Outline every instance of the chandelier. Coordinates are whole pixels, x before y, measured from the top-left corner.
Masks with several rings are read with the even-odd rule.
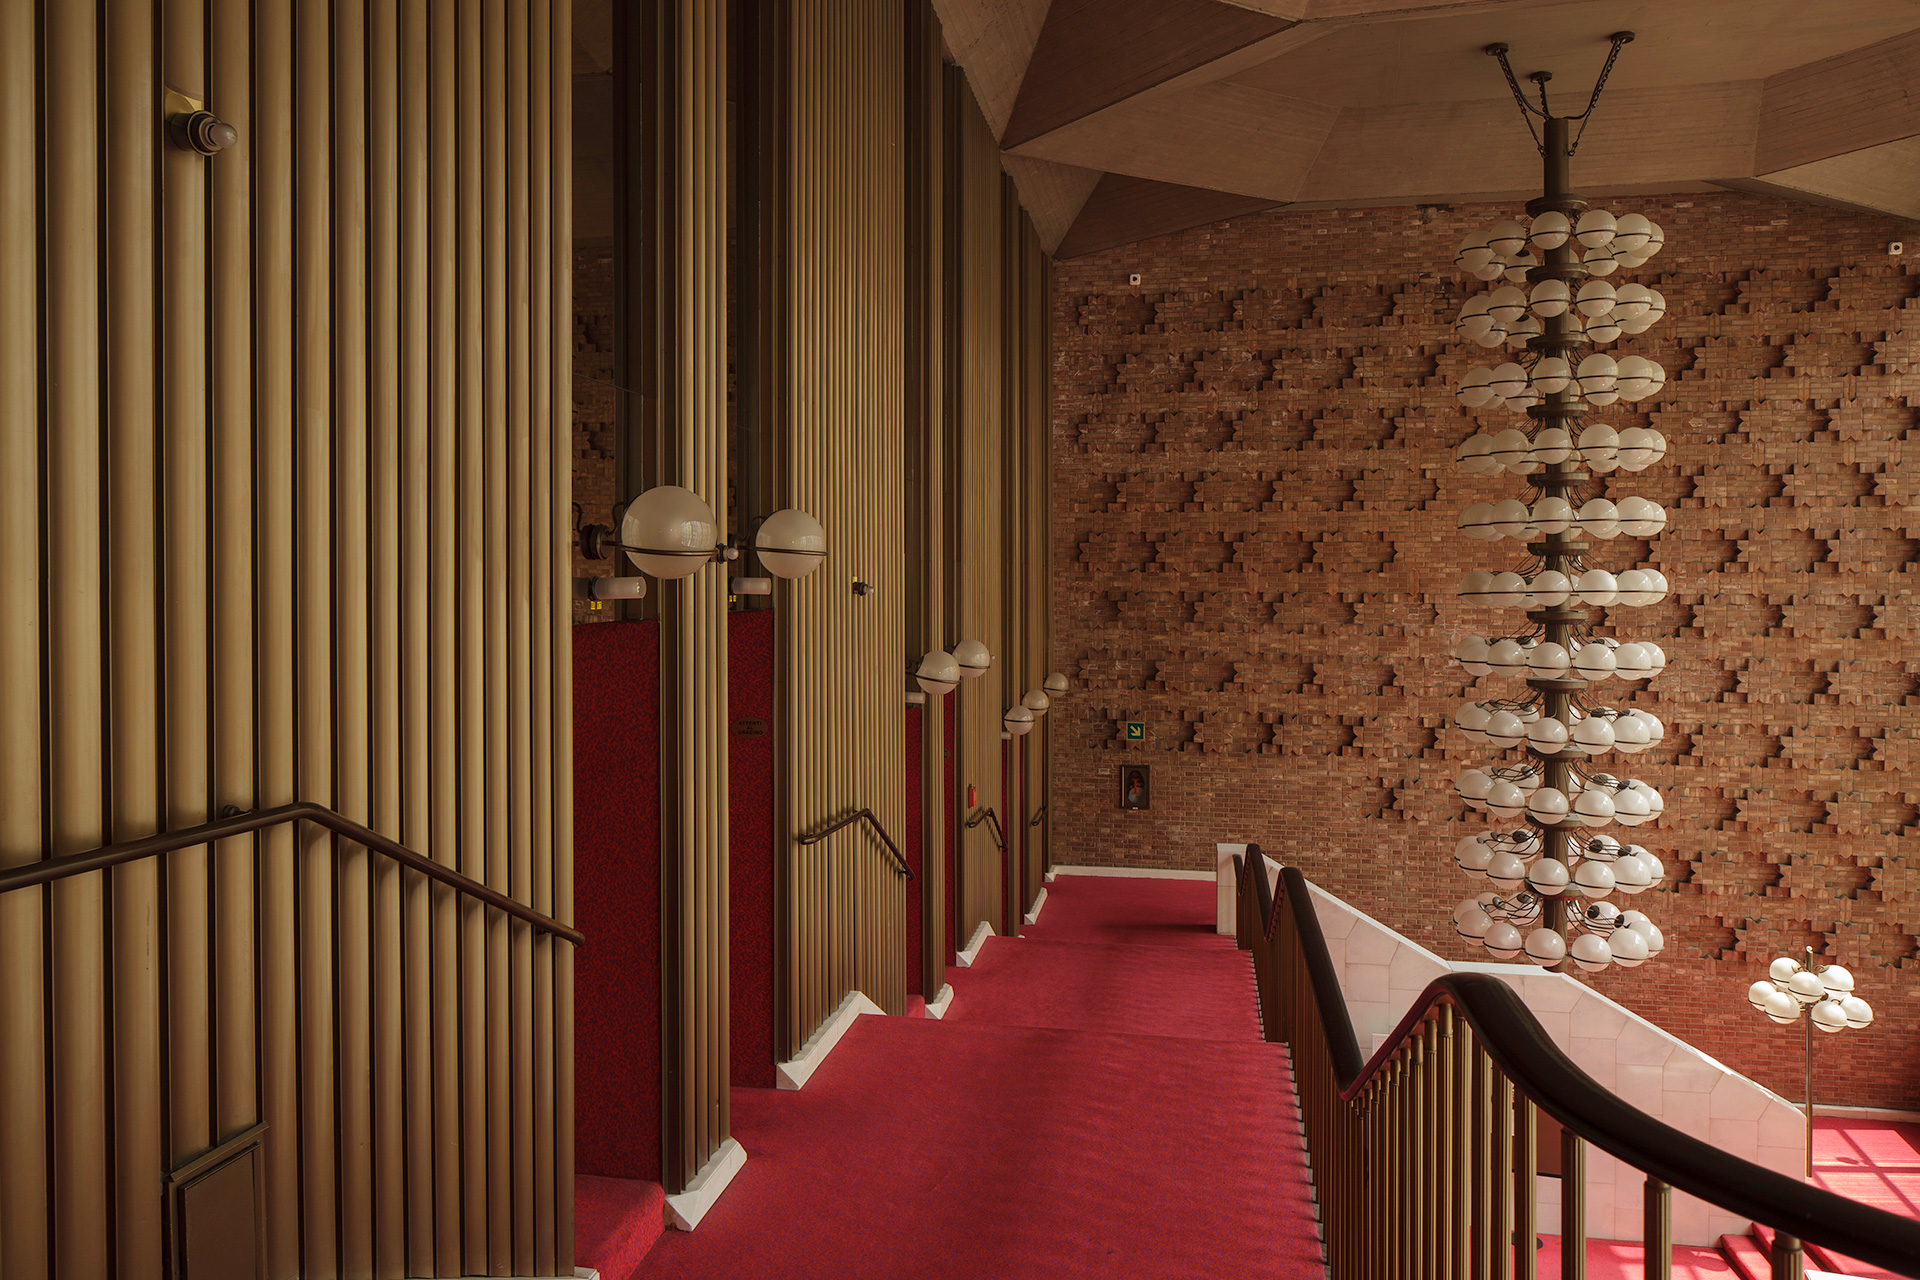
[[[1651,566],[1614,573],[1587,559],[1595,541],[1656,536],[1668,523],[1665,509],[1641,496],[1609,498],[1593,493],[1600,475],[1645,470],[1665,457],[1667,443],[1657,430],[1586,421],[1590,411],[1655,396],[1667,378],[1657,362],[1593,349],[1648,330],[1667,309],[1658,290],[1611,278],[1646,264],[1665,244],[1661,228],[1646,217],[1594,208],[1571,190],[1571,158],[1620,51],[1633,33],[1618,32],[1584,113],[1552,115],[1545,95],[1549,72],[1532,73],[1540,104],[1529,103],[1499,43],[1485,50],[1498,59],[1544,159],[1544,195],[1525,206],[1530,222],[1507,221],[1463,239],[1455,265],[1492,287],[1466,301],[1455,327],[1461,339],[1512,358],[1469,370],[1459,383],[1458,401],[1472,411],[1512,414],[1510,426],[1478,431],[1456,449],[1455,463],[1468,474],[1511,473],[1529,486],[1524,496],[1473,504],[1461,515],[1462,532],[1490,543],[1517,543],[1503,567],[1471,570],[1458,585],[1462,599],[1524,611],[1525,622],[1498,636],[1462,638],[1452,653],[1472,676],[1522,681],[1525,692],[1484,697],[1461,705],[1454,722],[1471,742],[1517,753],[1516,762],[1468,768],[1457,779],[1458,796],[1472,809],[1512,826],[1462,838],[1453,852],[1458,867],[1491,882],[1492,888],[1460,903],[1453,916],[1457,933],[1499,958],[1558,968],[1568,959],[1585,972],[1640,965],[1663,950],[1665,937],[1646,915],[1608,900],[1658,887],[1666,873],[1658,856],[1601,828],[1636,828],[1659,819],[1665,802],[1652,785],[1600,768],[1604,757],[1629,757],[1659,744],[1665,727],[1651,712],[1604,705],[1605,681],[1635,684],[1657,677],[1667,660],[1659,644],[1596,636],[1590,608],[1641,608],[1664,600],[1671,585]]]

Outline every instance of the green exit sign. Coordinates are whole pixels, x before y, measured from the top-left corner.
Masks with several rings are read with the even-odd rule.
[[[1124,723],[1124,740],[1131,742],[1144,742],[1146,734],[1146,727],[1143,721],[1129,721]]]

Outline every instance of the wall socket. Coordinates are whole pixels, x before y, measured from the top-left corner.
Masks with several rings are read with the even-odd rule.
[[[1890,256],[1899,256],[1903,254],[1904,250],[1903,242],[1895,242],[1889,243],[1888,252]]]
[[[1128,278],[1128,282],[1130,286],[1140,286],[1142,278],[1140,273],[1131,273]]]

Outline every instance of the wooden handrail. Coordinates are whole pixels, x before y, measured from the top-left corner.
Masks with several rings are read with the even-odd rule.
[[[316,802],[301,801],[271,808],[228,812],[211,822],[16,867],[0,873],[0,895],[254,832],[262,829],[305,820],[315,823],[456,891],[502,911],[544,933],[581,947],[586,939],[580,932],[503,894],[431,860]]]
[[[1007,851],[1007,843],[1005,833],[995,810],[992,806],[986,806],[964,824],[967,829],[972,829],[984,822],[991,822],[992,832],[998,847],[1004,855]]]
[[[1454,973],[1431,982],[1371,1059],[1363,1059],[1304,875],[1296,867],[1281,868],[1282,894],[1271,896],[1258,845],[1249,845],[1245,859],[1234,856],[1244,924],[1253,923],[1261,935],[1254,947],[1263,1018],[1273,1030],[1283,1018],[1297,1054],[1302,1038],[1319,1041],[1340,1104],[1379,1117],[1378,1099],[1400,1086],[1416,1042],[1428,1044],[1437,1010],[1459,1019],[1502,1077],[1523,1097],[1576,1136],[1646,1174],[1650,1186],[1671,1187],[1776,1229],[1796,1261],[1799,1239],[1904,1275],[1920,1278],[1920,1223],[1852,1200],[1736,1157],[1638,1110],[1592,1079],[1563,1053],[1513,989],[1494,975]],[[1278,977],[1280,935],[1290,935],[1302,973],[1294,975],[1292,996],[1283,995]],[[1311,1025],[1299,1021],[1308,1001],[1314,1006]],[[1275,930],[1284,914],[1293,928]],[[1315,1152],[1316,1172],[1324,1157]]]
[[[809,846],[864,818],[882,841],[891,854],[897,871],[908,880],[914,878],[911,868],[893,840],[870,809],[861,808],[833,822],[816,832],[800,834],[796,839],[800,845]]]

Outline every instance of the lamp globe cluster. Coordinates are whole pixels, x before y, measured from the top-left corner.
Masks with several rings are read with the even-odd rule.
[[[1658,567],[1604,564],[1596,553],[1617,538],[1652,539],[1667,527],[1670,513],[1650,498],[1617,492],[1622,478],[1664,462],[1670,446],[1658,429],[1630,419],[1636,404],[1660,396],[1667,373],[1650,358],[1595,349],[1647,331],[1668,309],[1659,290],[1620,279],[1662,251],[1665,232],[1645,215],[1596,209],[1570,190],[1571,143],[1565,118],[1547,117],[1544,140],[1545,192],[1519,217],[1465,235],[1454,264],[1488,289],[1471,291],[1454,326],[1461,341],[1504,357],[1465,370],[1457,398],[1470,411],[1507,410],[1518,422],[1474,431],[1454,451],[1456,467],[1468,476],[1512,476],[1517,491],[1465,507],[1458,524],[1463,534],[1488,545],[1488,561],[1457,583],[1463,601],[1523,613],[1495,634],[1460,638],[1451,655],[1483,686],[1453,717],[1464,739],[1505,757],[1461,772],[1456,783],[1460,800],[1492,825],[1455,843],[1455,865],[1490,885],[1454,909],[1455,932],[1499,959],[1592,971],[1640,966],[1663,951],[1666,938],[1647,914],[1618,905],[1663,883],[1667,870],[1642,833],[1660,820],[1666,803],[1656,787],[1627,773],[1632,757],[1661,745],[1666,727],[1651,710],[1620,704],[1666,669],[1668,654],[1653,640],[1597,634],[1595,608],[1617,623],[1668,598],[1674,586]],[[1588,421],[1590,412],[1612,409],[1616,421]]]

